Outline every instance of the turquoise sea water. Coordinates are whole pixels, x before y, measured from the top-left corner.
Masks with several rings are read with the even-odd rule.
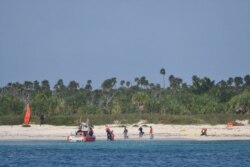
[[[129,166],[141,166],[145,167],[158,166],[168,167],[175,166],[188,166],[193,167],[197,166],[208,167],[214,166],[220,167],[224,166],[229,167],[242,166],[240,167],[250,166],[250,141],[157,141],[153,140],[151,141],[98,141],[91,143],[69,143],[65,141],[0,141],[0,166],[9,166],[13,167],[30,166],[38,167],[75,166]]]

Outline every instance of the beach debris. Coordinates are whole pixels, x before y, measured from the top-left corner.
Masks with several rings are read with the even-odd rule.
[[[121,121],[119,120],[114,120],[113,123],[116,124],[121,124]]]
[[[227,124],[227,128],[230,129],[233,127],[233,122],[228,122]]]
[[[248,125],[249,124],[249,120],[236,120],[235,122],[245,125]]]
[[[147,120],[140,120],[137,124],[140,125],[148,123],[147,122]]]
[[[227,123],[227,128],[232,128],[234,126],[242,126],[246,125],[244,124],[240,121],[231,121]],[[245,123],[245,122],[244,121],[244,123]]]

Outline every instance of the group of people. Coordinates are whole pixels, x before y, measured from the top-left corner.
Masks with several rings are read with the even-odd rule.
[[[78,135],[82,135],[85,136],[90,135],[88,136],[93,136],[94,132],[92,126],[91,128],[90,126],[88,131],[83,131],[81,126],[81,129],[79,126],[79,130],[75,133]],[[105,124],[107,136],[107,140],[109,140],[113,141],[115,136],[113,132],[113,130],[112,130],[106,125]],[[128,130],[127,127],[124,127],[123,136],[124,134],[124,139],[128,139],[129,138],[128,134]],[[139,134],[139,138],[142,138],[144,134],[143,128],[141,126],[138,128]],[[151,125],[149,128],[149,133],[150,139],[153,139],[154,138],[153,129]],[[207,128],[202,128],[201,132],[201,136],[203,136],[203,135],[207,136]]]
[[[94,132],[92,126],[91,128],[90,126],[89,131],[83,131],[82,129],[78,129],[78,132],[77,130],[76,135],[81,136],[88,136],[86,135],[93,136],[94,134]]]
[[[144,129],[140,126],[138,130],[139,132],[139,138],[142,138],[144,134],[143,130]],[[123,130],[124,138],[124,139],[128,139],[128,131],[126,127],[124,127],[124,132]],[[153,139],[154,137],[153,130],[152,126],[150,126],[149,135],[150,135],[150,139]]]
[[[88,131],[84,130],[83,130],[82,126],[79,126],[79,128],[77,132],[76,131],[76,135],[81,136],[93,136],[94,134],[94,132],[92,126],[91,128],[90,126]],[[105,125],[106,129],[107,136],[107,140],[113,141],[115,137],[114,132],[113,134],[113,130],[112,130],[107,126],[109,125]],[[124,127],[123,136],[124,134],[124,139],[128,139],[129,138],[128,134],[128,130],[127,127]],[[151,125],[149,128],[149,133],[150,139],[153,139],[154,138],[153,129]],[[139,132],[139,138],[142,138],[144,134],[143,130],[144,129],[140,126],[138,130]]]
[[[88,124],[82,123],[79,125],[78,132],[77,130],[76,135],[81,136],[93,136],[94,134],[93,128],[88,126]]]
[[[113,132],[113,130],[112,130],[107,126],[109,125],[105,125],[106,129],[107,136],[107,140],[109,140],[113,141],[115,136]],[[124,127],[123,136],[124,134],[124,139],[128,139],[129,138],[128,134],[128,130],[127,127]],[[150,126],[149,135],[150,135],[150,139],[153,139],[154,137],[153,130],[152,126]],[[142,138],[144,134],[143,129],[142,127],[139,127],[139,138]]]

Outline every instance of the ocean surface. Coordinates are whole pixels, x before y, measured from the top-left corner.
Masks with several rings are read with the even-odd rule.
[[[143,141],[98,141],[90,143],[69,143],[65,141],[0,141],[0,166],[7,167],[7,166],[14,167],[16,166],[21,167],[48,167],[85,166],[96,166],[100,167],[104,166],[125,167],[139,166],[148,167],[162,166],[163,167],[170,167],[174,166],[181,167],[194,167],[198,166],[207,167],[224,167],[222,166],[233,167],[237,166],[244,167],[250,166],[250,141],[180,141],[182,140],[168,141],[149,140]]]

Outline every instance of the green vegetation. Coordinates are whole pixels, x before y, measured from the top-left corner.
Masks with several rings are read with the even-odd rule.
[[[169,86],[165,86],[165,82],[166,72],[164,68],[161,68],[158,75],[162,75],[163,79],[162,88],[160,84],[150,83],[145,76],[135,78],[134,84],[128,81],[122,80],[118,83],[116,78],[112,78],[104,80],[100,89],[93,90],[92,85],[92,81],[88,80],[84,86],[80,87],[76,81],[72,81],[66,86],[61,78],[51,89],[48,79],[40,83],[37,81],[31,82],[26,80],[23,84],[19,83],[9,83],[7,86],[0,88],[0,124],[22,124],[26,103],[30,103],[32,114],[31,122],[35,123],[39,123],[39,117],[42,113],[46,115],[46,123],[56,125],[76,125],[81,119],[85,121],[88,117],[92,124],[120,123],[122,124],[135,123],[143,119],[150,123],[194,124],[208,123],[211,124],[225,123],[237,119],[249,119],[250,111],[250,75],[246,75],[244,78],[240,77],[230,78],[225,81],[223,80],[217,83],[207,77],[201,78],[197,76],[193,76],[191,85],[184,83],[182,79],[172,75],[168,76]]]

